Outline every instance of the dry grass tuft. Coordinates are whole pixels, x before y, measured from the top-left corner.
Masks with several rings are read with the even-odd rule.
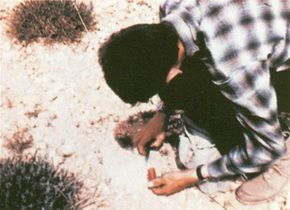
[[[37,42],[41,37],[47,45],[55,42],[68,44],[75,42],[79,42],[84,32],[93,30],[96,24],[92,10],[92,6],[89,7],[83,3],[77,4],[71,0],[26,0],[15,7],[10,18],[8,33],[11,37],[16,38],[21,44],[27,45],[33,42]]]
[[[5,142],[4,146],[14,154],[17,155],[22,155],[23,151],[30,148],[33,146],[33,137],[30,133],[28,129],[29,128],[19,128],[13,133],[12,137],[8,138],[9,137],[4,136]]]

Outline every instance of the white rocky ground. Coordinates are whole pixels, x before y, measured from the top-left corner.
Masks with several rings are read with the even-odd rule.
[[[286,191],[274,201],[258,206],[244,206],[235,201],[234,194],[234,189],[237,185],[233,183],[233,190],[226,193],[216,193],[210,196],[204,194],[195,188],[190,188],[170,197],[157,197],[146,188],[146,164],[144,157],[140,157],[136,151],[130,152],[122,150],[115,142],[112,133],[115,123],[140,110],[150,109],[153,105],[143,104],[133,108],[121,102],[106,85],[100,68],[97,61],[97,49],[107,36],[113,32],[131,24],[158,21],[158,1],[150,0],[96,0],[92,1],[97,21],[97,30],[84,36],[81,43],[68,46],[59,44],[49,47],[36,43],[24,48],[16,44],[6,34],[8,19],[13,7],[22,0],[0,0],[0,67],[1,73],[0,130],[0,158],[5,158],[11,155],[4,146],[5,141],[11,140],[14,133],[22,129],[27,128],[25,135],[33,137],[33,148],[25,152],[31,152],[38,148],[40,154],[47,154],[49,158],[62,167],[78,174],[84,179],[88,194],[92,195],[96,190],[101,194],[93,199],[96,203],[89,206],[85,209],[140,210],[164,210],[193,209],[197,210],[222,209],[262,209],[283,210],[290,209],[290,190]],[[173,153],[167,144],[163,149],[170,151],[167,156],[160,156],[154,160],[160,170],[176,170]]]

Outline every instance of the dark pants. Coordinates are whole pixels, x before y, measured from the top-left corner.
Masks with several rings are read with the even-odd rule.
[[[271,70],[271,80],[274,87],[276,91],[278,103],[278,108],[279,112],[290,112],[290,69],[289,69],[278,72],[274,71],[276,70]]]

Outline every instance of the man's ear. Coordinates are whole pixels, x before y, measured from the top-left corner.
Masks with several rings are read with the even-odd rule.
[[[180,68],[182,64],[182,62],[185,56],[185,49],[182,42],[179,39],[178,44],[178,58],[176,64],[170,69],[166,79],[166,83],[168,84],[175,76],[182,73],[182,70]]]
[[[166,81],[167,84],[176,76],[179,74],[182,74],[183,73],[181,69],[173,67],[174,68],[171,68],[167,76]]]
[[[176,65],[177,67],[178,65],[178,69],[180,67],[183,60],[184,60],[185,54],[185,48],[182,42],[179,40],[178,43],[178,59]]]

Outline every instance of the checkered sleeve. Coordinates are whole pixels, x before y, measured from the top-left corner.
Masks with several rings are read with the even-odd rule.
[[[222,92],[233,104],[236,110],[236,116],[243,128],[244,140],[243,144],[235,147],[230,152],[219,159],[209,164],[208,168],[210,176],[215,178],[230,175],[250,173],[259,172],[265,169],[275,160],[285,153],[285,141],[284,141],[278,120],[276,95],[270,81],[269,68],[267,61],[260,61],[234,71],[232,75],[221,83],[216,82]]]

